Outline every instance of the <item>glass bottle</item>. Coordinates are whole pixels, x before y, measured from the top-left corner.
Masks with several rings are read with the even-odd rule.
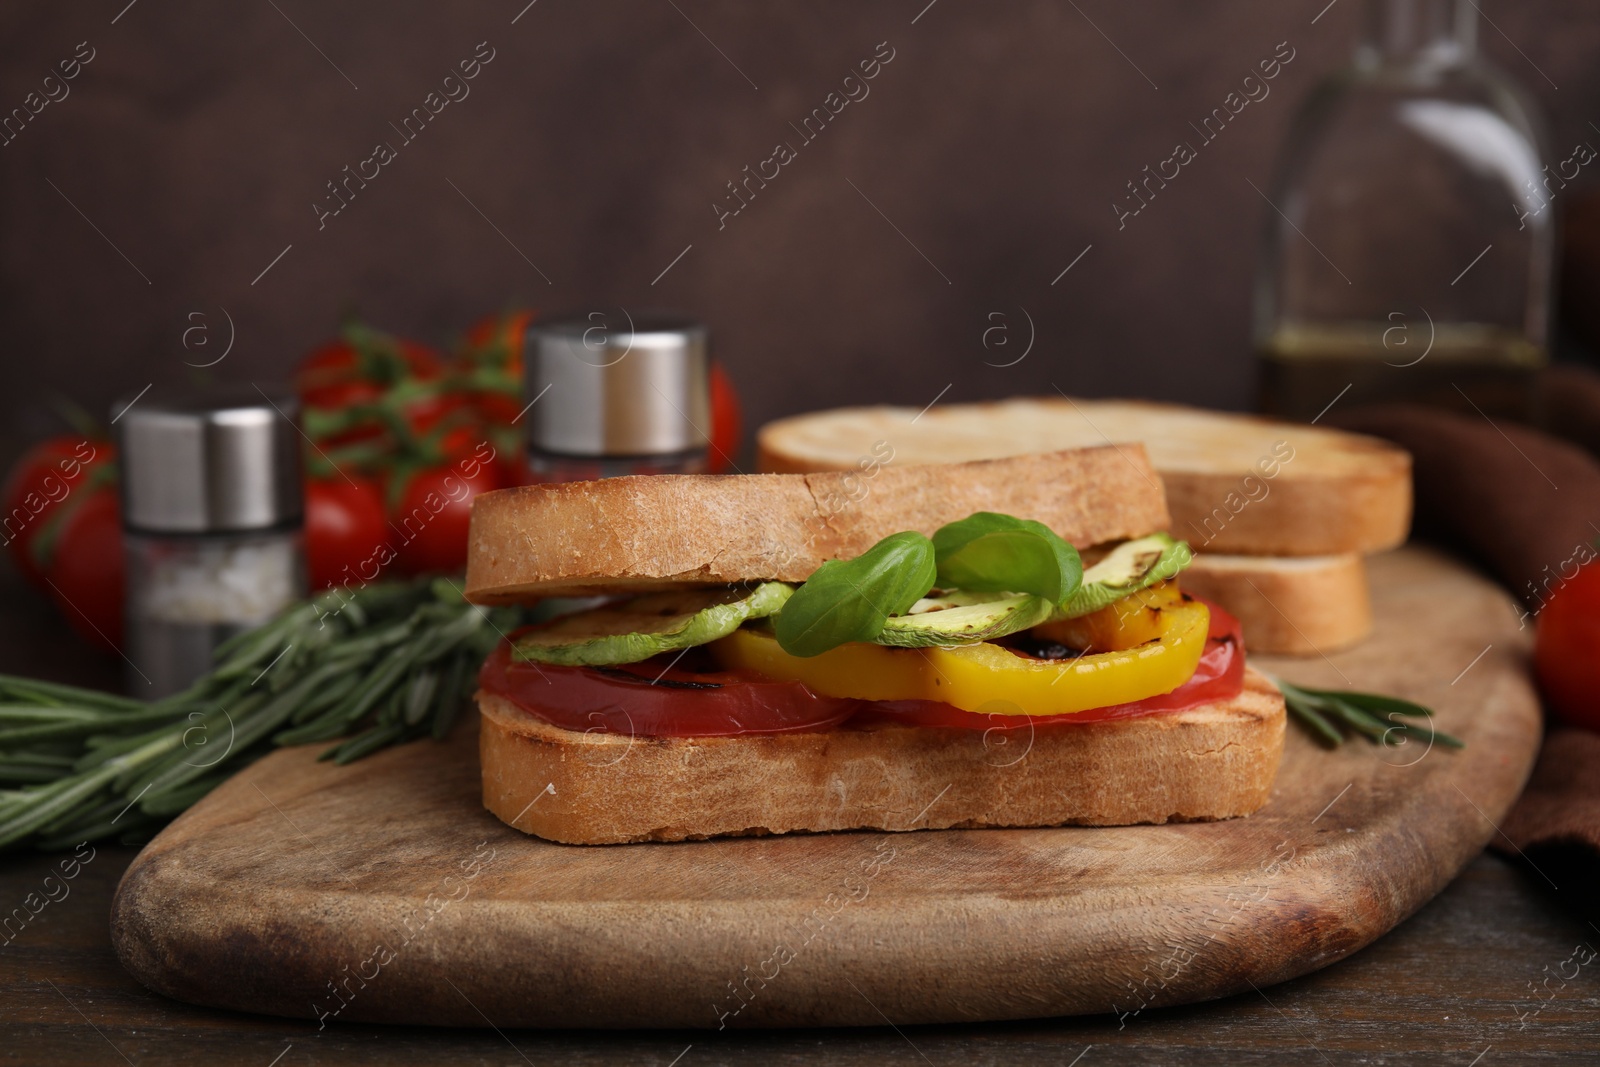
[[[1476,55],[1477,10],[1472,0],[1368,0],[1365,31],[1351,65],[1314,88],[1291,127],[1272,189],[1266,245],[1257,281],[1254,330],[1263,411],[1288,418],[1315,419],[1332,404],[1407,399],[1525,419],[1534,418],[1532,374],[1546,362],[1553,279],[1554,198],[1563,184],[1560,176],[1543,167],[1538,120],[1527,95]]]

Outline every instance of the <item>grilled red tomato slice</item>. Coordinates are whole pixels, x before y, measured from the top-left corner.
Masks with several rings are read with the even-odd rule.
[[[582,732],[598,730],[629,735],[672,737],[728,736],[825,730],[843,723],[859,709],[863,701],[815,695],[801,683],[772,681],[741,673],[720,671],[702,647],[619,667],[566,667],[519,662],[512,658],[510,641],[500,643],[480,672],[480,685],[487,691],[505,698],[537,718],[564,729]]]

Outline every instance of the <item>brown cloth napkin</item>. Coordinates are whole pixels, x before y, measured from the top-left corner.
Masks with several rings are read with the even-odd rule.
[[[1585,847],[1600,863],[1600,734],[1578,729],[1554,727],[1548,732],[1538,763],[1525,791],[1502,828],[1507,837],[1524,849],[1542,846]]]
[[[1583,367],[1564,365],[1549,368],[1542,375],[1543,425],[1552,434],[1582,446],[1595,455],[1600,455],[1600,374]]]
[[[1600,537],[1600,461],[1580,447],[1518,424],[1412,405],[1396,404],[1358,408],[1328,420],[1344,428],[1390,439],[1413,455],[1416,510],[1412,535],[1453,548],[1482,565],[1535,612],[1557,585],[1562,564]],[[1600,400],[1592,417],[1600,424]]]
[[[1600,450],[1600,376],[1581,368],[1560,367],[1545,375],[1545,432],[1476,414],[1458,414],[1406,404],[1358,407],[1329,420],[1344,428],[1393,440],[1413,454],[1416,499],[1413,533],[1464,553],[1495,576],[1522,601],[1532,616],[1561,583],[1562,564],[1589,558],[1585,547],[1600,538],[1600,461],[1588,449]],[[1503,852],[1564,851],[1563,863],[1600,878],[1600,735],[1579,729],[1551,727],[1527,787],[1494,843]]]

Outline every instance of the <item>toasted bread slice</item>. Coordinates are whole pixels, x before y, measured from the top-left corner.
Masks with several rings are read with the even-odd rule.
[[[731,476],[663,475],[514,488],[485,494],[474,500],[465,591],[468,599],[481,604],[513,603],[540,597],[621,593],[757,580],[804,581],[827,559],[856,557],[888,534],[910,529],[930,534],[940,526],[985,509],[1039,520],[1079,548],[1165,530],[1170,522],[1160,484],[1139,445],[1107,446],[949,465],[878,463],[870,443],[846,473]]]
[[[925,411],[891,407],[845,408],[782,419],[764,426],[757,437],[762,470],[794,472],[849,469],[876,442],[887,442],[895,465],[972,460],[1073,447],[1141,442],[1164,482],[1175,534],[1202,550],[1259,555],[1314,556],[1372,552],[1393,547],[1406,539],[1411,513],[1410,456],[1402,449],[1377,439],[1324,428],[1140,401],[1021,398],[1001,402],[938,406]]]
[[[1365,566],[1362,557],[1353,554],[1322,557],[1260,557],[1199,553],[1180,578],[1183,589],[1215,602],[1240,619],[1247,647],[1253,652],[1290,655],[1316,655],[1353,645],[1364,639],[1372,629],[1372,612]]]
[[[556,729],[495,695],[478,693],[483,722],[480,738],[484,806],[519,830],[568,844],[599,844],[860,829],[899,831],[930,828],[1119,825],[1224,819],[1249,814],[1266,803],[1280,761],[1286,722],[1283,698],[1268,679],[1247,669],[1243,690],[1232,700],[1138,718],[1005,732],[899,726],[741,737],[657,738]]]

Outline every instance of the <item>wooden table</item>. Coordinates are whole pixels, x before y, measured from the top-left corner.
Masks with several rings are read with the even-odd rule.
[[[1538,870],[1488,854],[1475,861],[1457,882],[1396,931],[1344,962],[1287,984],[1209,1004],[1144,1012],[1120,1025],[1115,1017],[954,1026],[811,1031],[727,1032],[542,1032],[463,1030],[332,1025],[319,1034],[315,1024],[189,1007],[151,994],[122,971],[111,951],[106,924],[111,896],[135,849],[105,846],[71,884],[70,895],[45,907],[0,954],[0,1060],[29,1064],[244,1064],[262,1067],[354,1063],[416,1064],[629,1063],[701,1067],[721,1063],[1053,1064],[1183,1064],[1383,1063],[1479,1065],[1600,1061],[1600,959],[1573,974],[1572,950],[1582,942],[1600,949],[1600,902],[1580,900],[1578,875],[1540,857]],[[0,669],[111,687],[120,675],[121,662],[85,652],[30,592],[0,582]],[[39,889],[53,859],[25,853],[0,859],[0,913]]]

